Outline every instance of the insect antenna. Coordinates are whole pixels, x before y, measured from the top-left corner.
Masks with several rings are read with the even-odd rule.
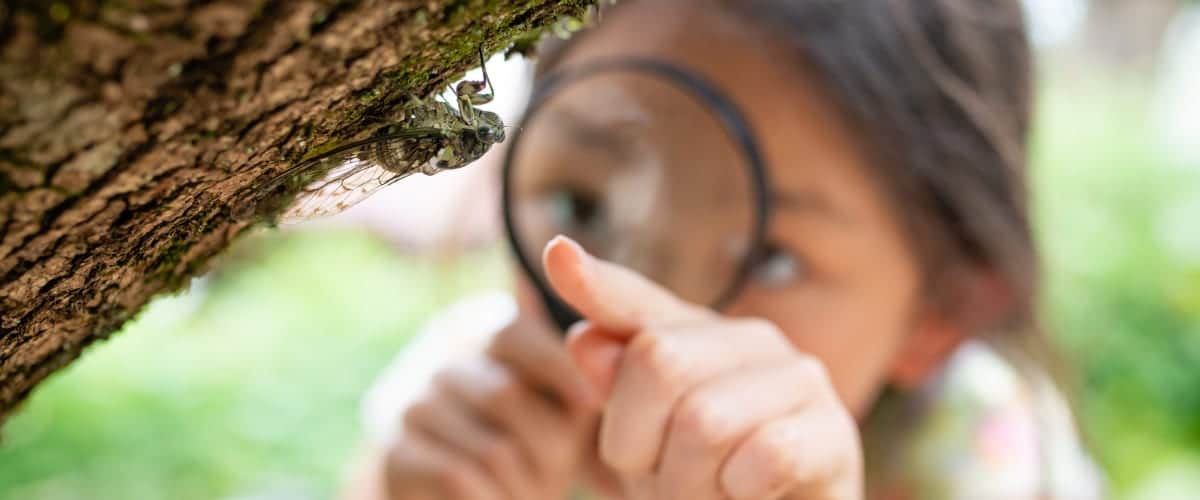
[[[481,63],[481,69],[486,87],[488,91],[488,96],[494,96],[494,88],[491,82],[488,74],[486,68],[486,60],[482,48],[481,44],[477,49],[478,53]]]

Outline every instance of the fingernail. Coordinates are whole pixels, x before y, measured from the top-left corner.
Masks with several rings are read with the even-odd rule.
[[[579,320],[573,324],[567,329],[566,336],[568,340],[573,337],[578,335],[589,327],[590,323],[586,320]]]
[[[549,243],[547,249],[559,245],[566,245],[571,248],[572,252],[582,266],[590,265],[593,258],[578,242],[567,236],[561,234],[554,237]]]

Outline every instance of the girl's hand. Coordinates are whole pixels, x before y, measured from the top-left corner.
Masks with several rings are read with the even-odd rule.
[[[549,244],[544,255],[546,274],[557,293],[586,319],[572,330],[568,347],[580,368],[606,398],[600,430],[600,459],[620,477],[627,495],[634,499],[679,500],[857,499],[862,497],[862,457],[856,423],[837,397],[820,361],[795,350],[780,330],[764,320],[723,318],[709,310],[686,303],[630,270],[591,257],[572,241],[561,236]]]
[[[385,498],[396,500],[562,500],[576,477],[590,430],[594,431],[596,397],[567,354],[560,338],[542,323],[520,319],[497,334],[486,355],[474,361],[449,368],[439,373],[428,395],[405,411],[403,436],[389,449],[383,463]]]

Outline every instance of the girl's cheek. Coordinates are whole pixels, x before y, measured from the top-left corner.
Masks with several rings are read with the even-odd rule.
[[[905,335],[902,319],[890,308],[869,305],[866,300],[854,300],[835,290],[822,290],[819,285],[807,285],[788,292],[753,291],[732,308],[739,315],[766,318],[780,328],[798,351],[817,357],[826,366],[835,390],[847,408],[860,417],[869,411],[881,388],[886,384],[896,352]]]

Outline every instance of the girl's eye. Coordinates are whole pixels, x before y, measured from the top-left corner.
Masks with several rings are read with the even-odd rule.
[[[556,227],[567,229],[589,229],[596,224],[601,216],[601,207],[594,197],[577,190],[565,188],[553,192],[550,197],[550,203],[553,221]]]
[[[796,280],[803,279],[807,273],[806,266],[800,257],[789,251],[773,244],[768,244],[762,256],[759,260],[752,274],[752,279],[759,284],[768,287],[783,287],[793,284]]]

